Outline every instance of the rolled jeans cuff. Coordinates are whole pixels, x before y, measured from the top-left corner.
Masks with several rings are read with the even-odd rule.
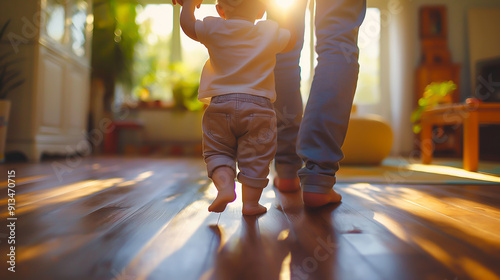
[[[297,172],[301,168],[300,164],[299,166],[291,164],[275,163],[275,168],[277,175],[280,179],[294,179],[298,177]]]
[[[263,189],[264,188],[268,185],[269,179],[265,178],[253,178],[245,175],[240,172],[237,177],[238,181],[244,185],[247,186],[255,188]]]
[[[301,176],[301,184],[303,192],[308,192],[324,194],[328,194],[332,190],[333,186],[336,182],[336,176],[320,175],[307,175],[305,176]]]
[[[236,167],[234,159],[224,156],[218,156],[214,155],[206,159],[208,178],[212,178],[215,169],[219,167],[226,166],[231,168],[234,172],[236,175]]]

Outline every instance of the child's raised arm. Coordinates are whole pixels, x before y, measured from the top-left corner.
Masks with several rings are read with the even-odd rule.
[[[185,34],[192,39],[198,41],[195,29],[195,25],[196,19],[194,15],[195,8],[200,6],[203,0],[183,0],[182,3],[183,6],[180,17],[180,24]]]

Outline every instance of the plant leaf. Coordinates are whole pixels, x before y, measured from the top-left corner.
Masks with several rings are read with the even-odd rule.
[[[422,129],[421,125],[419,124],[415,124],[413,127],[413,132],[416,134],[420,133]]]

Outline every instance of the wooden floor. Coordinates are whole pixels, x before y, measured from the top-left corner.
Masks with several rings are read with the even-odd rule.
[[[114,279],[118,280],[157,279],[342,279],[350,280],[405,279],[455,280],[470,279],[500,279],[500,185],[402,185],[338,184],[335,188],[344,196],[341,204],[315,210],[303,208],[300,193],[282,195],[270,186],[265,189],[261,201],[270,211],[261,217],[242,217],[239,198],[221,214],[209,213],[206,208],[216,195],[214,186],[207,180],[204,164],[201,159],[169,158],[86,158],[42,162],[38,164],[5,164],[0,167],[3,181],[7,180],[7,170],[16,170],[16,273],[7,272],[8,235],[7,224],[7,181],[0,184],[1,214],[0,243],[1,263],[0,279]]]

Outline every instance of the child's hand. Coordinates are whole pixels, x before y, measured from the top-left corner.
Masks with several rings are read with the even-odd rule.
[[[179,4],[179,5],[183,6],[185,1],[190,1],[188,0],[172,0],[173,5]],[[197,8],[200,8],[201,4],[202,4],[203,0],[195,0],[193,1]]]
[[[180,17],[180,23],[181,27],[186,35],[192,39],[198,41],[195,28],[196,19],[194,14],[195,10],[195,7],[199,8],[204,0],[171,0],[175,1],[183,6]]]

